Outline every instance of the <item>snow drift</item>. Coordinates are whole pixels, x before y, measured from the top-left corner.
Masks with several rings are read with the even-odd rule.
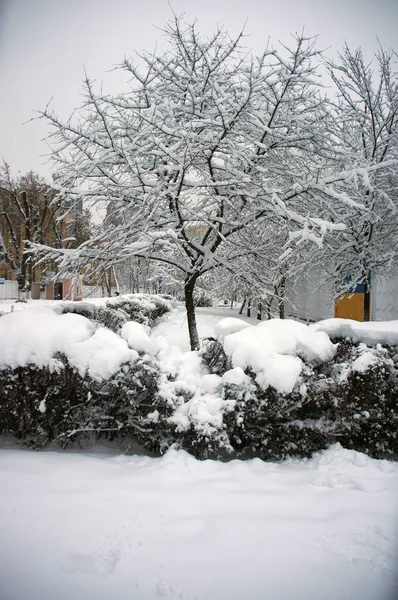
[[[160,458],[105,453],[37,452],[6,449],[0,450],[0,527],[2,534],[0,549],[0,597],[4,600],[153,600],[321,600],[392,600],[397,597],[398,505],[398,464],[377,460],[336,445],[308,460],[265,463],[259,460],[222,462],[196,460],[185,452],[172,449]]]
[[[201,352],[184,352],[175,342],[182,333],[173,329],[181,314],[178,310],[172,313],[153,332],[148,325],[163,307],[155,300],[145,299],[144,305],[153,307],[153,313],[139,313],[140,298],[117,298],[107,307],[91,308],[83,303],[63,303],[53,310],[45,306],[0,317],[0,382],[3,392],[0,402],[0,431],[11,434],[35,447],[44,447],[49,441],[87,443],[93,436],[128,437],[155,453],[162,453],[176,443],[199,458],[258,457],[268,460],[292,455],[307,456],[338,441],[347,447],[365,452],[376,458],[398,454],[397,372],[398,354],[394,346],[381,346],[379,342],[392,341],[398,324],[364,325],[358,329],[355,324],[333,320],[310,326],[291,320],[270,320],[254,325],[230,318],[219,321],[211,331],[218,337],[205,340]],[[377,341],[373,346],[357,341],[360,329],[362,339]]]

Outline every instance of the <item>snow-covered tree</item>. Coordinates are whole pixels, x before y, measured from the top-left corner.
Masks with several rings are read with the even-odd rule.
[[[85,265],[86,270],[94,271],[125,262],[132,256],[141,256],[165,264],[178,271],[183,282],[191,347],[195,350],[199,345],[193,296],[196,282],[203,275],[219,268],[233,272],[239,258],[247,252],[247,232],[256,224],[284,223],[294,241],[304,240],[321,241],[327,231],[343,229],[342,223],[320,217],[319,203],[326,200],[351,206],[351,199],[335,190],[334,183],[348,178],[352,173],[332,173],[326,168],[333,151],[326,107],[321,94],[317,68],[319,54],[313,40],[300,35],[293,36],[291,46],[282,46],[280,52],[268,46],[260,57],[251,57],[242,47],[242,33],[234,39],[220,29],[207,39],[200,37],[195,24],[186,25],[176,18],[163,30],[169,47],[163,54],[143,52],[134,63],[126,58],[120,67],[129,77],[129,91],[118,95],[106,95],[96,91],[92,80],[85,80],[86,100],[81,110],[64,123],[50,108],[42,113],[52,127],[53,157],[57,163],[59,188],[77,201],[84,199],[107,205],[107,214],[100,232],[75,252],[57,251],[61,269]]]
[[[89,218],[87,213],[83,210],[76,211],[61,195],[57,196],[56,191],[34,172],[30,172],[18,178],[12,177],[10,166],[4,163],[0,170],[0,267],[3,272],[12,274],[18,282],[18,293],[24,292],[30,289],[31,281],[40,280],[42,275],[35,265],[27,251],[30,243],[39,243],[53,245],[57,247],[68,247],[80,245],[89,235]]]
[[[355,202],[349,209],[345,207],[343,216],[340,204],[335,207],[335,220],[345,219],[346,227],[336,238],[330,239],[333,257],[330,262],[335,280],[337,292],[353,291],[358,283],[363,283],[367,300],[365,307],[365,318],[369,319],[369,293],[372,272],[384,273],[398,268],[398,73],[394,68],[395,54],[381,48],[371,63],[367,64],[360,48],[354,52],[347,45],[337,61],[328,63],[329,71],[338,93],[334,108],[336,116],[332,121],[341,168],[352,172],[352,176],[340,184],[340,192],[346,191]]]

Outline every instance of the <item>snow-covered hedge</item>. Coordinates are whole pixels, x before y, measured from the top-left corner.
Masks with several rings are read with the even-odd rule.
[[[159,374],[148,325],[170,309],[170,304],[162,298],[135,295],[109,301],[106,307],[97,307],[88,303],[63,303],[51,308],[47,306],[6,314],[0,320],[0,433],[11,433],[35,447],[41,447],[53,440],[65,444],[70,440],[80,439],[105,432],[110,435],[121,433],[135,438],[139,437],[142,419],[152,410],[156,397]],[[108,328],[102,325],[106,319]]]
[[[100,381],[81,375],[77,369],[72,367],[64,355],[57,355],[57,369],[39,368],[31,364],[13,369],[4,369],[0,371],[0,384],[2,388],[2,395],[0,405],[0,432],[12,434],[34,448],[40,448],[52,441],[64,446],[71,442],[78,441],[81,445],[104,434],[110,438],[121,435],[140,441],[141,437],[142,421],[153,408],[153,401],[157,392],[157,368],[155,363],[146,356],[139,357],[133,364],[125,364],[106,380]],[[143,438],[143,444],[149,440]]]
[[[257,457],[279,459],[290,455],[307,456],[336,442],[375,457],[398,456],[398,324],[364,324],[334,319],[308,326],[291,320],[270,320],[251,326],[237,319],[224,319],[216,326],[216,337],[205,340],[202,352],[184,352],[161,335],[151,336],[149,325],[169,306],[162,298],[114,298],[102,309],[86,303],[62,303],[55,309],[35,308],[6,315],[0,318],[0,433],[11,433],[33,446],[41,447],[53,440],[65,444],[103,435],[131,438],[157,454],[176,443],[199,458]]]
[[[168,355],[160,356],[159,406],[146,417],[152,428],[153,449],[160,451],[175,442],[199,458],[258,457],[265,459],[280,459],[290,455],[307,456],[338,441],[344,446],[365,452],[374,457],[398,456],[398,395],[398,353],[396,345],[366,345],[357,335],[354,341],[347,336],[349,324],[345,320],[339,330],[335,321],[309,326],[293,321],[272,320],[253,326],[236,319],[223,319],[216,328],[217,339],[206,339],[200,357],[195,353],[188,353],[183,357]],[[395,339],[389,328],[387,339],[380,331],[376,337],[382,341],[398,342],[398,327]],[[332,341],[323,328],[327,326],[335,328]],[[363,328],[364,336],[369,342],[371,325]]]
[[[87,302],[64,302],[55,306],[54,310],[60,314],[64,314],[70,312],[82,315],[101,324],[115,332],[116,332],[128,321],[134,321],[152,327],[156,320],[171,310],[171,305],[169,300],[162,296],[155,296],[147,294],[126,294],[126,295],[115,297],[108,300],[103,307]]]
[[[346,447],[365,452],[374,457],[398,455],[398,328],[384,324],[368,325],[333,319],[309,327],[293,321],[268,321],[253,327],[231,319],[224,319],[218,326],[218,339],[207,340],[202,356],[212,373],[222,376],[222,395],[224,402],[223,428],[219,432],[219,454],[227,439],[233,455],[269,458],[282,458],[290,454],[306,456],[337,441]],[[209,453],[214,452],[216,436],[213,432],[211,443],[207,445]],[[201,451],[207,443],[201,430]],[[382,346],[378,341],[395,344]]]

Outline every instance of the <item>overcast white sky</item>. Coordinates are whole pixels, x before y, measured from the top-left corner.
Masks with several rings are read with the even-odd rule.
[[[44,156],[49,150],[42,140],[49,133],[45,121],[26,122],[34,116],[35,109],[43,109],[52,97],[52,107],[63,116],[67,116],[79,104],[84,65],[90,77],[107,82],[109,69],[135,50],[152,49],[162,35],[155,26],[161,27],[172,15],[167,0],[0,0],[0,160],[4,159],[10,164],[15,175],[32,169],[48,177],[52,171]],[[287,41],[291,32],[300,31],[304,25],[309,35],[319,34],[319,46],[325,48],[331,46],[327,53],[335,56],[345,40],[352,47],[362,46],[368,57],[377,49],[377,36],[383,46],[398,49],[398,0],[170,0],[176,14],[184,13],[187,22],[197,18],[201,32],[210,33],[216,24],[222,25],[232,34],[236,34],[246,21],[247,45],[259,53],[265,47],[267,39]]]

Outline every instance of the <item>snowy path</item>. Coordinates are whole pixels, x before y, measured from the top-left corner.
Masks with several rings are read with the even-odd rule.
[[[181,302],[173,312],[165,316],[161,322],[153,330],[153,335],[160,335],[165,336],[170,344],[179,346],[184,351],[189,351],[189,339],[186,319],[185,308]],[[244,315],[239,315],[239,305],[235,304],[233,311],[229,306],[205,307],[196,309],[196,318],[200,339],[210,336],[214,336],[214,327],[217,322],[226,317],[230,317],[239,318],[253,325],[260,323],[255,317],[248,318]]]
[[[392,600],[398,597],[397,579],[398,519],[398,465],[384,461],[374,461],[361,454],[335,447],[309,461],[269,464],[257,460],[225,464],[209,461],[200,463],[182,451],[171,451],[161,459],[138,457],[10,450],[0,450],[0,600],[153,600],[157,598],[196,600]]]

